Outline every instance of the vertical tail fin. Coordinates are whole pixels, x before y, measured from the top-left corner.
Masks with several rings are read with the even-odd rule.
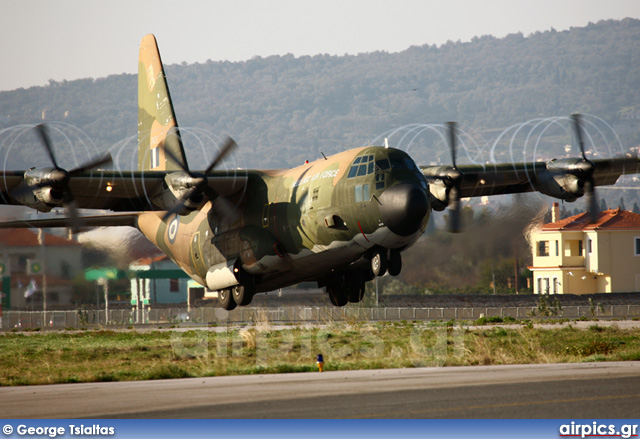
[[[165,153],[166,148],[186,166],[186,158],[162,64],[156,40],[153,34],[148,34],[141,40],[139,55],[138,88],[138,170],[180,170],[181,168],[170,158]]]

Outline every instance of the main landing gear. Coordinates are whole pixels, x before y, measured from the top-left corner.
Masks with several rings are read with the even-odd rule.
[[[365,281],[368,280],[364,270],[355,271],[346,273],[337,279],[332,283],[326,285],[326,289],[331,302],[335,306],[344,306],[348,303],[358,303],[363,299],[365,290]]]
[[[218,298],[221,308],[229,311],[234,309],[238,306],[245,306],[250,304],[255,293],[255,282],[253,276],[242,271],[240,272],[239,278],[240,284],[227,289],[222,290],[218,292]]]
[[[382,276],[388,272],[391,276],[396,276],[400,274],[402,267],[402,261],[400,251],[395,249],[389,250],[380,247],[373,250],[370,254],[370,269],[361,269],[344,273],[343,275],[335,277],[332,281],[326,284],[326,290],[329,295],[329,299],[334,306],[344,306],[348,303],[357,303],[363,300],[366,282],[371,280],[378,276]]]

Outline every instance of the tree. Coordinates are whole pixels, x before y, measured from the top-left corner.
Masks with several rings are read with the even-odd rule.
[[[606,202],[604,198],[601,198],[600,205],[600,211],[604,211],[608,210],[608,208]]]

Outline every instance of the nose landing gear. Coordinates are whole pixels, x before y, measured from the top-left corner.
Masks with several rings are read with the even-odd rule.
[[[370,260],[371,262],[371,270],[374,276],[383,276],[387,271],[391,276],[396,276],[400,274],[402,267],[402,261],[400,251],[396,249],[389,250],[382,248],[375,248],[371,254]]]

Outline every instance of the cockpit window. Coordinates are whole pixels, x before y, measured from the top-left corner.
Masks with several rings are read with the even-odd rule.
[[[366,155],[364,156],[360,156],[355,159],[349,172],[348,178],[352,178],[358,176],[362,176],[367,175],[373,173],[374,169],[374,162],[373,164],[374,156],[372,155]]]
[[[386,158],[384,159],[378,160],[375,162],[377,167],[381,170],[386,170],[390,168],[390,163],[388,159]]]

